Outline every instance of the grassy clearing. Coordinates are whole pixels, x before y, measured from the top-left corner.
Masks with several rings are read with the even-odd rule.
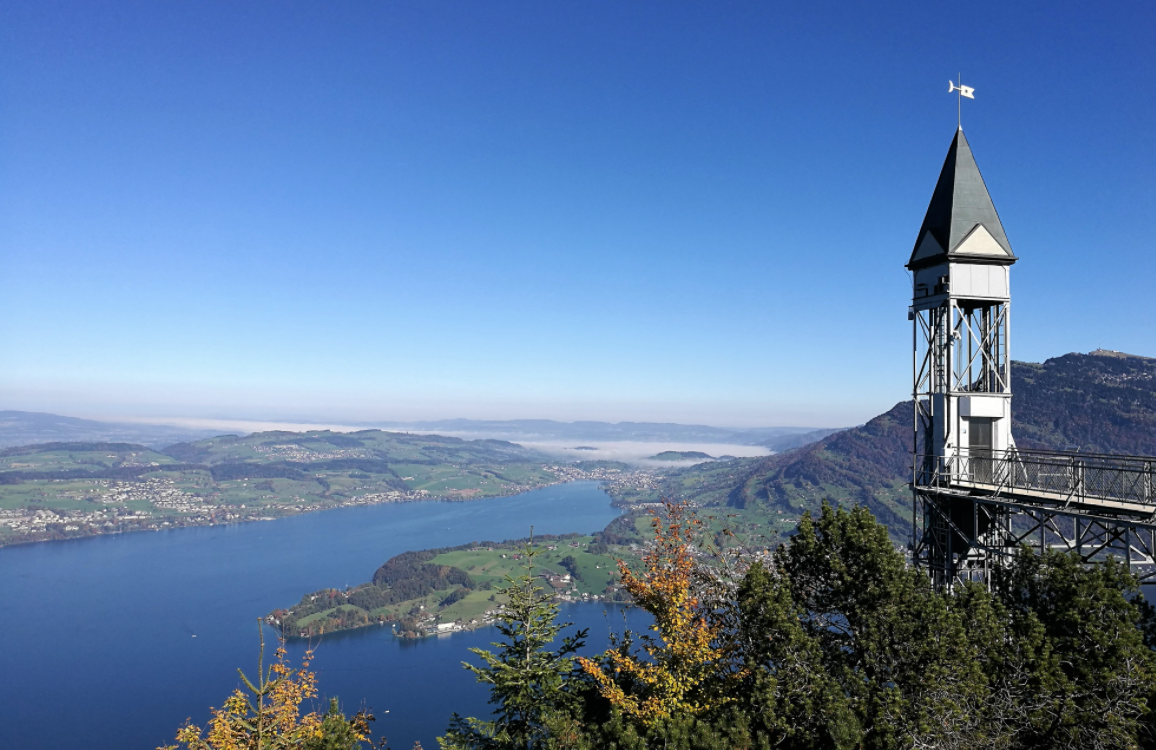
[[[574,557],[579,578],[575,578],[573,588],[580,594],[602,594],[611,583],[617,580],[617,556],[613,554],[591,555],[588,550],[593,540],[593,536],[583,536],[578,538],[548,543],[536,561],[534,575],[549,574],[562,576],[570,572],[562,564],[563,558]],[[451,565],[467,572],[471,578],[480,584],[488,582],[496,588],[504,583],[508,577],[516,577],[522,574],[522,561],[517,549],[495,547],[490,549],[461,550],[440,554],[432,560],[433,564]]]

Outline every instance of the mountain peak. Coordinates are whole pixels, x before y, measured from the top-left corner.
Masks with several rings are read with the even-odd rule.
[[[1108,357],[1124,359],[1138,359],[1147,360],[1153,358],[1113,350],[1109,350],[1101,348],[1097,348],[1096,350],[1089,352],[1089,356],[1093,356]]]

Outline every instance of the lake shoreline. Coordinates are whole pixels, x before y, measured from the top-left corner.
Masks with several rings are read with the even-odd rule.
[[[348,502],[322,506],[301,508],[294,512],[275,515],[257,515],[266,508],[255,509],[252,516],[221,521],[202,521],[198,518],[184,518],[177,516],[164,516],[156,518],[162,522],[145,525],[107,530],[92,527],[69,529],[67,519],[50,524],[65,527],[44,532],[45,536],[34,538],[25,538],[0,535],[0,548],[27,545],[62,542],[106,536],[113,536],[144,532],[156,532],[187,528],[227,527],[295,518],[317,513],[354,508],[421,503],[466,503],[510,497],[516,497],[527,493],[578,482],[599,481],[599,488],[612,498],[612,505],[616,507],[619,499],[609,493],[614,487],[609,480],[568,477],[558,481],[499,494],[462,497],[434,496],[414,497],[358,502],[353,498]]]
[[[503,590],[508,583],[530,573],[541,597],[562,604],[594,601],[622,602],[630,599],[622,587],[619,573],[623,560],[637,562],[634,549],[620,540],[608,544],[603,536],[607,529],[593,533],[535,534],[532,539],[536,552],[531,570],[525,553],[531,537],[500,541],[476,540],[462,545],[406,551],[383,562],[364,583],[339,589],[329,587],[305,593],[296,603],[274,609],[263,620],[287,637],[305,638],[387,624],[398,638],[417,639],[442,633],[474,629],[501,619],[509,601]]]
[[[433,638],[437,639],[459,634],[476,632],[496,625],[497,620],[491,620],[473,625],[466,625],[438,632],[429,632],[418,635],[402,635],[397,632],[396,627],[398,623],[387,621],[370,623],[366,625],[327,632],[321,636],[286,635],[267,616],[262,622],[288,644],[307,645],[320,641],[324,638],[353,636],[389,626],[392,637],[401,642],[417,642]],[[599,605],[625,609],[634,608],[635,604],[630,601],[621,601],[604,598],[576,599],[562,599],[555,597],[550,600],[557,605]]]

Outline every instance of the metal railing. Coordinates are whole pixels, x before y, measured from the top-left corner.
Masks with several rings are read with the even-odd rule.
[[[970,455],[961,455],[949,457],[917,455],[914,467],[915,486],[946,488],[974,489],[1011,495],[1021,495],[1051,503],[1111,506],[1149,506],[1148,510],[1156,512],[1156,499],[1153,495],[1153,470],[1156,458],[1017,449],[1008,451],[971,451]]]

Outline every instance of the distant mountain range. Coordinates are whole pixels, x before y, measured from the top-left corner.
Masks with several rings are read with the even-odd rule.
[[[816,508],[826,498],[866,504],[901,539],[910,529],[910,496],[908,488],[912,445],[912,403],[907,400],[859,427],[838,432],[808,445],[770,457],[701,465],[671,472],[656,493],[694,499],[707,505],[743,508],[764,505],[790,513]],[[1012,432],[1020,448],[1078,449],[1093,452],[1156,456],[1156,359],[1099,350],[1088,354],[1068,354],[1039,364],[1012,362],[1013,414]]]
[[[220,430],[189,429],[177,426],[107,422],[36,412],[6,410],[0,412],[0,448],[44,443],[65,442],[119,442],[140,444],[153,448],[159,448],[179,442],[199,440],[220,434]]]
[[[821,439],[836,430],[803,427],[731,428],[665,423],[626,422],[614,423],[588,421],[568,423],[549,420],[519,420],[499,421],[452,419],[433,421],[378,423],[366,423],[362,426],[405,432],[420,432],[478,439],[483,438],[537,442],[576,441],[600,442],[621,441],[685,443],[722,443],[764,446],[776,453]],[[107,422],[35,412],[0,411],[0,448],[50,442],[129,442],[160,448],[179,442],[189,442],[221,435],[223,430],[183,428],[178,426]]]
[[[765,446],[775,452],[786,450],[818,440],[838,430],[807,427],[730,428],[670,423],[628,422],[613,423],[592,421],[564,422],[549,420],[511,420],[503,421],[452,419],[432,421],[386,423],[379,425],[384,429],[427,432],[447,435],[494,438],[516,441],[577,441],[606,442],[610,441],[711,443]]]

